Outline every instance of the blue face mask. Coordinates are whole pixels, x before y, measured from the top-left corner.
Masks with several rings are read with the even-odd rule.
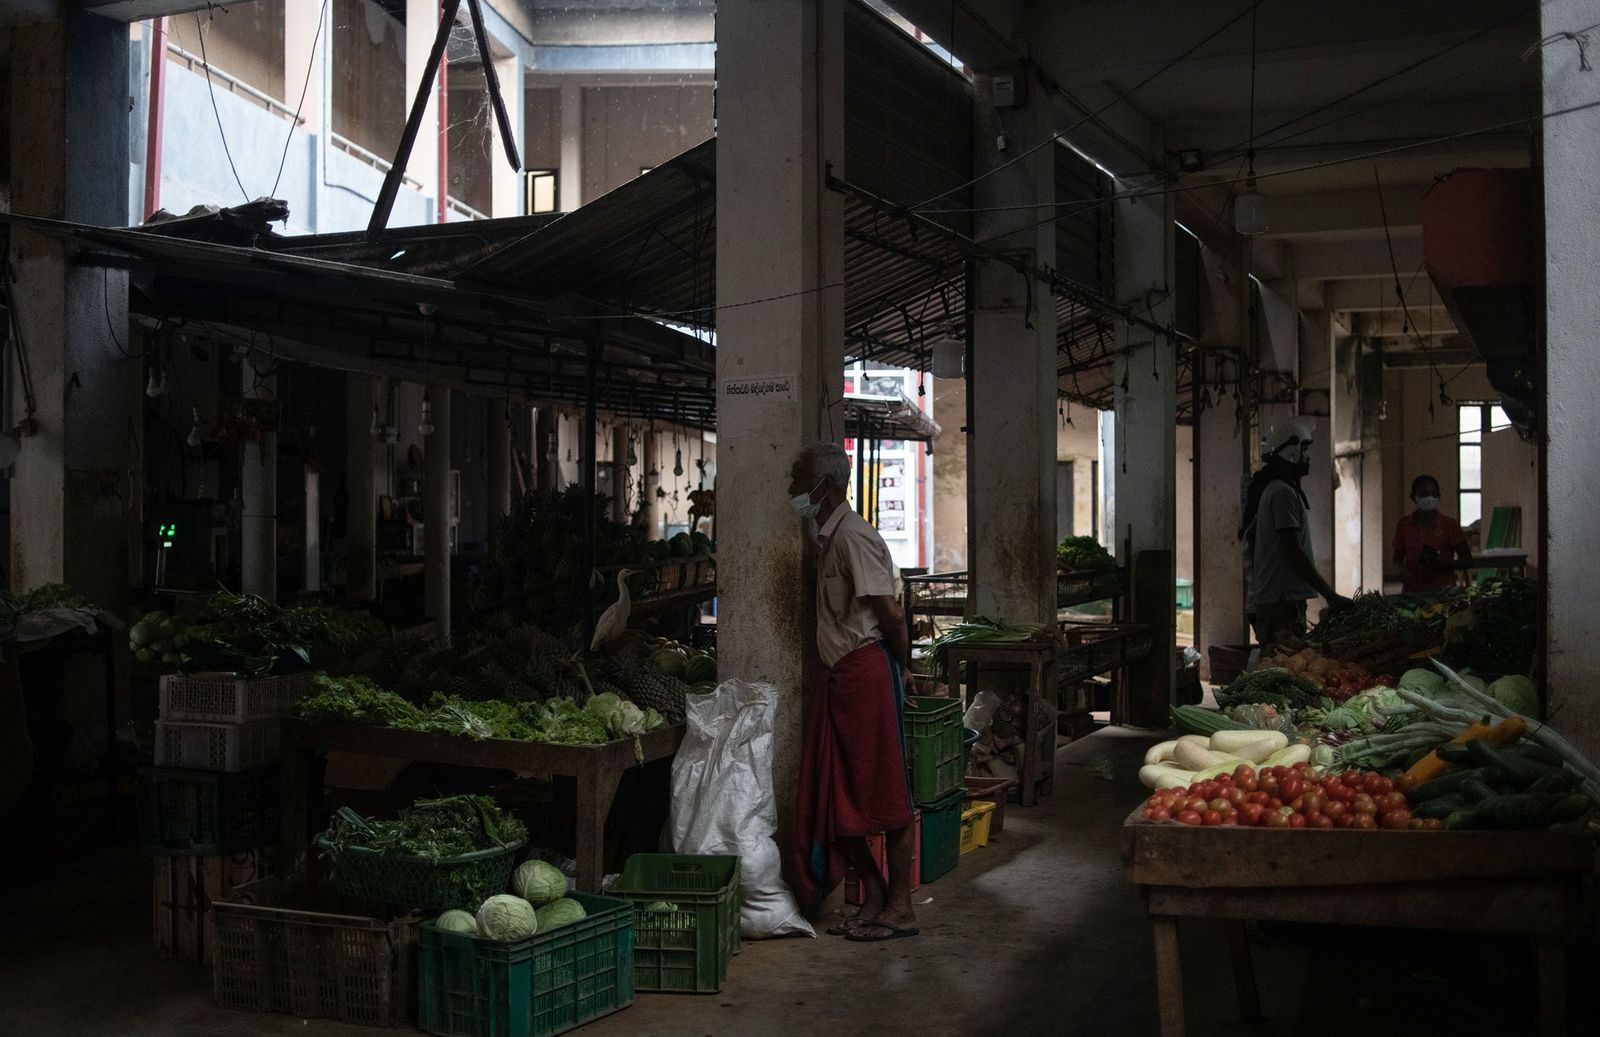
[[[811,500],[811,494],[822,485],[823,480],[819,480],[809,493],[794,495],[789,502],[790,509],[798,518],[816,518],[820,510],[820,505]]]

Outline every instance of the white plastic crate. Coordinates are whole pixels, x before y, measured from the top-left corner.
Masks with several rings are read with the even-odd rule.
[[[242,677],[229,673],[168,674],[160,679],[160,717],[165,720],[223,723],[240,723],[288,714],[295,702],[310,692],[312,676],[310,672],[278,676]]]
[[[209,723],[162,720],[155,721],[155,761],[156,766],[189,768],[233,772],[272,762],[278,758],[281,724],[278,719],[265,719],[242,724]]]

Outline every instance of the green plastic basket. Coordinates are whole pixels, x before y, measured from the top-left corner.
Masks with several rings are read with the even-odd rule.
[[[911,697],[904,713],[913,799],[920,805],[940,800],[960,785],[963,776],[962,711],[960,700],[931,697]]]
[[[141,768],[137,796],[141,850],[152,855],[228,856],[262,848],[275,842],[278,835],[278,768],[277,764],[235,772],[153,767]]]
[[[444,1037],[550,1037],[632,1004],[634,997],[633,905],[614,898],[572,893],[588,914],[583,920],[516,941],[498,941],[437,929],[431,920],[419,926],[418,960],[419,1024],[424,1031]]]
[[[623,873],[606,892],[631,902],[635,910],[635,988],[640,991],[718,993],[725,982],[729,958],[739,950],[740,860],[738,856],[635,854],[625,862]]]
[[[921,883],[929,883],[952,871],[958,863],[960,852],[961,815],[965,806],[966,789],[958,788],[937,802],[922,805],[922,847],[920,877]]]
[[[332,886],[347,896],[366,897],[405,907],[440,911],[455,908],[473,911],[491,895],[506,891],[523,842],[436,861],[423,857],[382,852],[363,847],[347,846],[334,852],[320,835],[317,842],[333,862]]]

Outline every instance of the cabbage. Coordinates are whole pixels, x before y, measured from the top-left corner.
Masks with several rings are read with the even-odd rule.
[[[611,733],[619,737],[640,735],[646,731],[645,716],[636,704],[629,702],[622,702],[617,713],[613,714],[609,727]]]
[[[536,906],[546,905],[565,896],[567,889],[566,878],[558,868],[542,860],[529,860],[518,866],[512,876],[511,887],[519,897]]]
[[[490,897],[479,907],[476,918],[478,931],[483,937],[501,941],[511,941],[534,935],[538,929],[537,915],[533,906],[525,899],[507,894],[498,894]]]
[[[1415,668],[1404,672],[1397,686],[1431,698],[1444,689],[1446,682],[1443,676],[1429,669]]]
[[[583,708],[591,716],[610,729],[614,723],[614,717],[621,711],[622,701],[618,695],[609,692],[594,695],[588,701]]]
[[[1498,679],[1488,686],[1486,693],[1512,711],[1527,716],[1537,716],[1539,701],[1537,688],[1528,677],[1520,675],[1507,675]]]
[[[586,911],[580,903],[570,898],[562,897],[536,910],[538,930],[541,933],[581,920],[586,917]]]
[[[464,910],[452,909],[441,914],[435,923],[435,927],[439,930],[477,935],[478,925],[474,915]]]

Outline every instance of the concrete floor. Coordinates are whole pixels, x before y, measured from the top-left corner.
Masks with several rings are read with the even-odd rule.
[[[1000,840],[964,858],[956,872],[918,892],[921,937],[863,946],[827,936],[744,944],[721,995],[641,995],[632,1007],[582,1029],[584,1037],[707,1037],[799,1033],[831,1035],[1146,1034],[1156,1031],[1151,940],[1138,898],[1120,874],[1119,823],[1142,796],[1135,777],[1148,734],[1108,728],[1060,751],[1056,793],[1029,811],[1012,805]],[[222,1010],[211,1004],[209,970],[154,958],[149,949],[149,864],[131,851],[110,852],[0,894],[0,1034],[183,1037],[297,1034],[311,1037],[371,1033],[363,1028]],[[1181,932],[1190,1034],[1508,1034],[1530,1030],[1533,980],[1526,949],[1516,942],[1307,927],[1273,931],[1254,947],[1266,1021],[1249,1027],[1238,1021],[1221,926],[1193,923]],[[1596,990],[1593,969],[1575,961],[1573,989]],[[1573,1019],[1590,1018],[1590,1004],[1573,1004]]]

